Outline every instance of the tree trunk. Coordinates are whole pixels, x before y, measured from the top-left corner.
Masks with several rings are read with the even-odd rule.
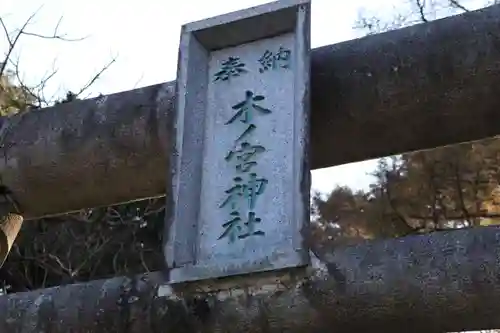
[[[500,4],[482,10],[312,50],[312,101],[311,130],[312,168],[320,168],[408,151],[428,148],[492,136],[500,132],[500,28]],[[13,192],[27,219],[67,212],[89,207],[103,206],[166,194],[170,131],[167,123],[174,111],[174,81],[89,100],[64,104],[14,117],[5,123],[0,132],[1,152],[5,157],[0,164],[1,182]]]
[[[287,285],[272,285],[235,289],[207,294],[189,292],[181,286],[170,292],[166,286],[160,288],[161,274],[154,273],[132,278],[122,277],[5,296],[0,297],[0,331],[24,333],[45,332],[141,333],[148,332],[213,332],[264,333],[283,332],[300,333],[323,332],[438,332],[485,329],[500,327],[499,305],[500,293],[500,228],[496,227],[479,228],[385,240],[371,241],[352,246],[326,250],[314,250],[321,259],[321,268],[312,269],[308,276]]]

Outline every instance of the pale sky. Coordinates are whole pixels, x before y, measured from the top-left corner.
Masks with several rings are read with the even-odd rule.
[[[28,31],[48,35],[52,34],[59,18],[63,16],[58,32],[72,38],[87,37],[84,41],[64,42],[26,36],[21,39],[15,53],[19,60],[27,82],[36,83],[55,67],[58,71],[47,88],[47,96],[61,96],[68,90],[77,91],[105,64],[116,55],[117,60],[89,92],[91,97],[100,93],[107,94],[163,82],[175,79],[180,28],[182,24],[269,2],[254,0],[185,0],[177,1],[155,0],[130,0],[126,1],[108,0],[1,0],[0,15],[5,21],[11,31],[20,27],[31,14],[40,9]],[[317,47],[360,37],[366,33],[352,29],[361,9],[388,21],[394,14],[408,11],[405,0],[312,0],[312,46]],[[312,189],[327,193],[337,185],[345,185],[358,189],[366,188],[372,178],[366,174],[373,170],[376,162],[373,160],[314,171]],[[463,1],[471,8],[478,8],[485,1],[477,0]],[[0,39],[0,51],[5,50],[7,45],[3,35]]]

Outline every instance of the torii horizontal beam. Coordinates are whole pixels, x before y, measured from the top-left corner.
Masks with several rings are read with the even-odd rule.
[[[424,149],[493,136],[500,131],[500,4],[485,9],[385,33],[314,49],[312,53],[312,127],[311,132],[312,168],[320,168],[414,150]],[[167,189],[166,171],[169,166],[170,120],[173,114],[174,81],[97,98],[64,104],[12,117],[0,135],[1,143],[0,153],[5,157],[0,163],[1,183],[13,192],[26,219],[59,214],[84,208],[110,205],[144,198],[164,195]]]
[[[323,269],[316,269],[307,277],[291,283],[260,285],[244,286],[210,294],[193,294],[185,290],[169,293],[158,289],[164,279],[158,272],[134,277],[120,277],[3,296],[0,300],[0,331],[25,333],[48,332],[140,333],[145,332],[187,333],[198,332],[278,333],[345,332],[453,332],[500,328],[499,306],[500,290],[500,268],[498,264],[500,232],[499,227],[485,227],[384,240],[370,241],[356,245],[325,250],[321,262]]]

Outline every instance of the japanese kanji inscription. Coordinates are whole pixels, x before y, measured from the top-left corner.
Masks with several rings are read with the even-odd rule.
[[[181,38],[177,90],[176,155],[172,165],[173,213],[167,219],[166,261],[170,269],[169,281],[173,283],[299,267],[309,264],[308,250],[303,245],[301,230],[309,221],[308,123],[309,119],[309,27],[310,5],[308,0],[280,1],[184,26]],[[273,21],[272,25],[265,25],[266,20]]]

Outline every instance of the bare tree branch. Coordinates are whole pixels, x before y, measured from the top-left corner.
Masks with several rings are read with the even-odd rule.
[[[425,13],[425,9],[426,3],[425,5],[425,0],[416,0],[416,4],[418,8],[419,16],[422,22],[428,22],[428,20],[426,17]]]
[[[457,0],[449,0],[449,3],[450,7],[454,8],[459,9],[465,12],[469,12],[469,10],[458,2]]]
[[[45,88],[49,80],[53,78],[57,73],[57,69],[53,68],[51,72],[46,74],[36,86],[28,86],[20,76],[19,59],[15,60],[12,59],[12,53],[16,46],[21,36],[28,36],[46,39],[54,39],[64,41],[82,41],[88,37],[76,38],[69,38],[64,34],[60,34],[59,31],[63,16],[60,17],[54,29],[53,33],[49,35],[27,31],[26,29],[43,6],[41,6],[25,21],[21,28],[16,30],[16,35],[12,37],[4,20],[0,17],[0,23],[5,34],[9,46],[4,61],[0,63],[0,77],[5,74],[6,69],[9,64],[14,67],[13,73],[18,82],[17,83],[21,90],[29,92],[31,96],[36,100],[36,104],[19,105],[17,109],[22,109],[27,106],[34,108],[38,108],[49,105],[51,102],[44,96],[45,92]],[[82,93],[91,87],[116,60],[114,57],[110,62],[105,65],[98,73],[93,76],[91,80],[84,85],[77,94],[72,94],[74,98],[78,98]]]
[[[55,39],[63,41],[80,41],[84,40],[89,36],[78,38],[67,38],[66,35],[60,35],[58,32],[59,27],[62,21],[63,17],[61,16],[58,21],[52,35],[45,35],[31,32],[23,31],[22,34],[27,36],[31,36],[44,39]]]
[[[96,82],[100,77],[112,64],[116,62],[116,57],[113,57],[106,65],[101,68],[101,70],[90,79],[87,84],[86,84],[80,89],[78,93],[74,94],[77,96],[75,97],[78,97]]]
[[[4,60],[1,64],[0,71],[0,77],[3,76],[5,70],[8,62],[16,45],[24,31],[33,18],[34,18],[42,7],[39,7],[24,23],[23,25],[18,31],[16,35],[12,40],[10,36],[10,35],[3,19],[1,17],[0,20],[0,24],[1,24],[6,36],[7,42],[8,40],[9,47]]]

